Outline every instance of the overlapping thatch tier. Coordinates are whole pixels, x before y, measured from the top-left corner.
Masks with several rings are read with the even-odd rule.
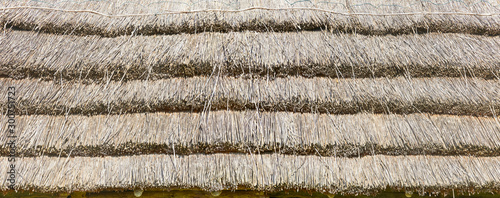
[[[337,115],[283,112],[233,111],[214,111],[209,113],[168,113],[80,116],[50,116],[44,115],[22,116],[17,118],[18,143],[17,152],[23,156],[37,156],[41,155],[58,156],[87,156],[153,154],[176,154],[187,155],[195,153],[261,153],[276,152],[285,154],[353,157],[378,154],[393,155],[453,155],[500,156],[500,121],[496,118],[420,114],[400,115],[367,114],[345,115]],[[0,120],[5,125],[0,126],[0,131],[7,131],[7,119],[4,115]],[[0,151],[4,156],[8,154],[8,148],[5,144]],[[0,141],[7,142],[6,137],[0,137]]]
[[[499,79],[500,72],[500,36],[491,37],[457,34],[444,34],[436,33],[420,35],[380,36],[368,36],[348,34],[333,34],[328,32],[266,33],[243,32],[229,33],[204,33],[193,35],[147,36],[123,37],[114,38],[66,36],[17,31],[9,31],[0,35],[0,75],[17,78],[33,77],[102,80],[108,78],[115,80],[152,79],[218,74],[228,76],[255,76],[278,77],[297,75],[308,77],[319,76],[340,78],[363,77],[391,77],[396,76],[429,77],[449,77],[472,76],[489,79]]]
[[[189,0],[167,1],[150,0],[132,1],[118,0],[96,1],[70,1],[50,0],[44,1],[20,0],[18,1],[4,1],[0,10],[0,26],[28,30],[67,34],[112,36],[138,34],[139,35],[193,33],[208,31],[222,32],[252,30],[259,31],[289,31],[326,29],[337,32],[354,32],[364,34],[403,34],[419,32],[425,33],[430,32],[464,33],[496,35],[500,34],[500,3],[495,0],[465,0],[461,1],[443,0],[397,0],[388,2],[384,0],[334,0],[292,1],[276,0],[264,1],[258,0],[240,1],[232,0],[210,1],[198,1],[194,2]]]
[[[444,189],[468,189],[472,188],[476,191],[496,189],[500,189],[500,157],[440,156],[369,156],[358,158],[307,156],[296,156],[273,154],[225,154],[195,155],[188,156],[168,155],[147,155],[112,157],[80,157],[68,158],[48,157],[22,158],[17,161],[19,175],[25,176],[19,178],[17,188],[32,189],[39,191],[90,191],[106,189],[149,188],[166,188],[170,187],[197,188],[212,190],[233,189],[239,187],[260,190],[268,190],[288,188],[323,190],[340,193],[363,193],[391,188],[403,188],[419,192],[434,191]],[[0,157],[0,172],[7,172],[8,162],[5,157]],[[7,174],[0,174],[0,179],[6,180]],[[3,183],[0,187],[4,191],[8,187]]]
[[[60,84],[54,81],[0,79],[0,87],[15,86],[18,93],[16,103],[18,114],[81,114],[85,115],[169,111],[174,111],[235,110],[253,109],[270,111],[315,112],[337,114],[351,114],[361,112],[384,113],[415,113],[424,112],[438,114],[470,115],[485,116],[500,116],[500,81],[471,78],[391,78],[341,79],[293,77],[268,80],[264,78],[250,79],[223,77],[194,77],[192,78],[175,78],[153,81],[110,82],[95,84],[84,84],[76,82],[64,82]],[[0,101],[0,107],[5,113],[7,106],[7,101]]]
[[[0,4],[0,88],[15,87],[15,101],[8,111],[8,100],[0,100],[0,135],[8,132],[7,113],[15,107],[15,153],[16,189],[43,192],[120,190],[146,188],[153,189],[199,189],[213,191],[228,189],[249,189],[263,191],[300,189],[352,194],[374,192],[388,188],[422,192],[449,190],[500,191],[500,38],[500,0],[317,0],[307,1],[269,0],[168,1],[148,0],[63,1],[7,0]],[[0,172],[7,173],[10,167],[8,158],[14,151],[3,144],[0,148]],[[9,142],[14,138],[1,135],[0,142]],[[8,182],[0,183],[0,191],[8,190]],[[8,174],[0,174],[0,181],[7,181]]]

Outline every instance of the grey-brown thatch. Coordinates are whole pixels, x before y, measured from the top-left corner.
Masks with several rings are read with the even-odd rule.
[[[18,29],[39,31],[61,34],[115,36],[136,34],[140,35],[194,33],[209,31],[223,32],[252,30],[257,31],[293,31],[326,29],[337,32],[341,32],[382,35],[437,32],[482,34],[495,35],[500,34],[500,3],[496,0],[463,0],[459,1],[445,0],[369,0],[333,0],[323,1],[319,0],[297,1],[274,0],[266,1],[257,0],[239,1],[235,0],[201,1],[182,0],[174,1],[142,0],[127,1],[123,0],[93,1],[83,1],[79,0],[71,1],[49,0],[44,1],[20,0],[16,1],[5,1],[0,8],[0,27],[12,27]]]
[[[471,78],[376,78],[340,79],[292,77],[269,80],[263,78],[249,79],[226,77],[193,77],[191,78],[174,78],[152,81],[140,81],[96,83],[89,84],[70,82],[55,85],[55,82],[26,79],[22,80],[0,79],[0,87],[16,86],[18,93],[16,106],[19,114],[47,114],[51,115],[72,114],[81,114],[85,115],[131,113],[166,111],[176,111],[237,110],[253,109],[271,111],[292,111],[290,112],[349,114],[361,112],[380,113],[415,113],[424,112],[438,114],[446,114],[488,116],[500,116],[500,81]],[[8,102],[2,101],[0,107],[6,110]]]
[[[410,76],[415,77],[455,77],[472,76],[489,79],[500,79],[500,36],[491,37],[460,34],[446,34],[434,33],[418,35],[382,36],[370,36],[324,32],[277,33],[273,32],[259,33],[252,32],[187,34],[164,36],[126,36],[115,38],[103,38],[96,36],[81,37],[77,36],[56,35],[17,31],[9,31],[0,35],[0,75],[18,78],[32,77],[50,79],[85,79],[105,81],[107,77],[114,80],[149,79],[157,79],[175,77],[208,76],[215,73],[227,76],[250,76],[283,77],[297,75],[308,77],[320,76],[337,78]]]
[[[214,111],[207,113],[160,113],[86,116],[77,115],[61,116],[35,115],[21,116],[17,119],[18,141],[18,152],[24,156],[37,156],[42,154],[53,156],[94,156],[148,154],[175,154],[188,155],[192,153],[202,153],[206,154],[231,151],[237,153],[276,152],[286,154],[357,157],[376,154],[395,155],[455,155],[500,156],[500,129],[500,121],[496,118],[421,114],[399,115],[364,114],[344,115],[280,112],[236,111]],[[0,150],[1,154],[8,155],[8,146],[4,145]],[[0,123],[7,123],[7,117],[1,116]],[[7,124],[0,126],[0,131],[7,131]],[[7,141],[6,137],[0,137],[0,141]]]
[[[303,189],[324,190],[335,193],[361,193],[389,188],[400,189],[410,189],[417,192],[439,191],[449,189],[472,189],[477,191],[500,187],[500,157],[444,156],[387,156],[379,155],[356,158],[284,155],[276,154],[217,154],[205,155],[195,154],[185,156],[173,155],[147,155],[104,157],[82,157],[64,158],[43,156],[22,158],[18,162],[19,175],[29,175],[29,177],[21,177],[18,182],[19,188],[45,192],[49,191],[97,191],[105,189],[150,188],[200,188],[212,191],[245,187],[249,189],[273,191],[273,190],[298,188]],[[0,172],[7,172],[8,163],[6,157],[0,157]],[[0,174],[0,179],[5,181],[7,174]],[[6,186],[1,186],[0,190],[5,190]]]
[[[268,191],[301,189],[351,194],[375,192],[386,189],[431,192],[500,191],[500,0],[353,0],[301,1],[279,0],[162,1],[152,0],[136,1],[114,0],[99,1],[25,0],[2,0],[0,6],[0,88],[15,87],[15,124],[17,189],[43,192],[160,189],[200,189],[212,191],[242,189]],[[10,166],[8,158],[13,151],[2,142],[13,140],[8,134],[8,100],[0,100],[0,173],[5,173]],[[0,190],[8,190],[7,183],[2,182]],[[5,181],[7,174],[0,174],[0,180]]]

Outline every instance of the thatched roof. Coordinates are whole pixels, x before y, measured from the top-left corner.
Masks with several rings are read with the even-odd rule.
[[[66,36],[15,31],[9,31],[0,35],[0,74],[16,78],[30,77],[102,80],[109,77],[115,80],[148,79],[157,79],[173,77],[209,76],[214,73],[229,76],[245,76],[284,77],[291,75],[333,77],[337,78],[410,76],[415,77],[453,77],[472,76],[490,79],[499,79],[500,72],[500,36],[489,37],[460,34],[446,34],[434,33],[418,35],[380,36],[370,36],[346,34],[333,34],[328,32],[268,33],[239,32],[231,33],[203,33],[191,35],[151,36],[125,36],[114,38]]]
[[[210,191],[248,189],[270,192],[280,190],[309,190],[319,192],[356,194],[377,192],[385,189],[414,191],[423,194],[430,192],[500,191],[500,2],[479,0],[417,0],[277,1],[193,1],[160,2],[149,0],[137,2],[117,0],[100,1],[18,0],[0,3],[0,88],[16,87],[15,103],[0,99],[0,131],[5,135],[9,130],[7,113],[15,112],[17,190],[42,192],[144,189],[200,189]],[[7,172],[11,150],[6,143],[0,146],[0,172]],[[1,135],[0,142],[10,141],[12,137]],[[0,190],[8,190],[7,183],[1,183]],[[7,174],[0,174],[0,179],[6,180]]]
[[[19,145],[20,155],[29,156],[47,155],[52,156],[94,156],[148,154],[169,154],[188,155],[192,153],[210,154],[230,151],[236,153],[267,153],[275,151],[285,154],[356,157],[379,154],[390,155],[453,155],[500,156],[500,120],[496,118],[422,114],[399,115],[395,114],[366,114],[342,115],[307,113],[240,111],[214,111],[209,113],[162,113],[84,116],[79,115],[57,116],[40,115],[20,116],[17,121],[19,134],[18,141],[24,143]],[[8,154],[8,148],[3,148],[0,153]],[[0,121],[7,124],[7,117],[2,117]],[[0,130],[5,130],[8,125],[2,125]],[[7,141],[5,137],[1,137],[0,141]]]
[[[174,78],[152,81],[107,82],[87,84],[75,82],[58,83],[58,81],[22,80],[0,79],[1,87],[16,86],[19,93],[17,100],[18,114],[48,114],[52,115],[71,114],[81,114],[85,115],[176,111],[191,111],[200,112],[208,110],[241,110],[250,109],[272,111],[285,111],[311,113],[353,114],[362,112],[379,113],[415,113],[424,112],[438,114],[472,115],[483,116],[500,116],[500,80],[488,80],[473,78],[368,78],[344,79],[289,77],[270,80],[264,78],[250,79],[226,77],[193,77],[191,78]],[[7,101],[0,102],[0,107],[7,108]]]
[[[193,154],[188,156],[170,155],[146,155],[96,158],[92,157],[77,157],[69,158],[49,157],[23,158],[18,163],[20,175],[30,175],[19,180],[19,185],[25,188],[40,191],[73,191],[111,189],[174,187],[189,188],[196,187],[211,191],[226,189],[233,189],[244,187],[252,189],[273,191],[273,189],[292,188],[323,190],[335,193],[341,192],[348,193],[361,193],[393,187],[411,190],[420,193],[431,190],[462,189],[473,188],[478,191],[484,189],[499,188],[500,172],[500,157],[440,156],[385,156],[377,155],[357,158],[307,156],[298,156],[274,154],[254,154],[250,155],[232,154],[223,154],[203,155]],[[8,163],[6,158],[0,158],[0,171],[7,172]],[[0,174],[0,179],[6,180],[6,174]],[[7,189],[3,185],[2,190]]]
[[[276,0],[268,1],[255,0],[243,1],[230,0],[210,1],[200,1],[180,0],[174,1],[140,0],[128,1],[122,0],[100,1],[70,1],[50,0],[42,1],[20,0],[18,1],[6,1],[0,9],[0,26],[12,27],[17,29],[42,31],[51,33],[66,34],[113,36],[136,34],[140,35],[194,33],[210,31],[221,32],[253,30],[251,31],[286,31],[326,29],[336,32],[353,32],[363,34],[403,34],[437,32],[500,35],[500,5],[499,1],[464,0],[460,1],[440,0],[423,1],[419,0],[367,0],[291,1]]]

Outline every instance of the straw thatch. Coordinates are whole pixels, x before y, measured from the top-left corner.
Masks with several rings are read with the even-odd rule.
[[[18,143],[17,148],[19,155],[26,156],[48,155],[53,156],[89,156],[151,154],[182,154],[227,152],[252,153],[262,153],[275,152],[287,154],[308,154],[326,156],[345,156],[349,157],[379,154],[394,155],[413,155],[417,154],[440,155],[500,156],[500,120],[493,118],[485,118],[462,116],[447,116],[422,114],[400,115],[359,114],[353,115],[306,114],[285,112],[269,112],[247,111],[240,112],[228,111],[215,111],[207,114],[199,113],[165,113],[92,116],[48,116],[44,115],[22,116],[17,118]],[[2,115],[0,122],[5,124],[0,127],[0,131],[7,131],[7,118]],[[1,155],[8,156],[9,149],[5,144],[0,150]],[[7,137],[3,136],[0,141],[7,142]]]
[[[0,75],[17,78],[32,77],[75,79],[89,79],[105,81],[110,78],[114,80],[151,79],[174,77],[187,77],[201,75],[208,76],[214,74],[234,76],[255,76],[277,77],[289,75],[339,77],[388,77],[405,75],[416,77],[449,77],[472,76],[489,79],[500,79],[500,37],[489,37],[455,34],[437,34],[390,36],[367,36],[347,34],[333,34],[326,32],[276,33],[205,33],[193,35],[147,36],[124,37],[114,38],[63,36],[13,31],[0,36]]]
[[[495,0],[463,0],[459,1],[445,0],[393,0],[389,2],[385,0],[364,0],[294,1],[278,0],[266,1],[256,0],[242,1],[232,0],[210,1],[198,1],[194,2],[189,0],[169,1],[148,0],[134,1],[117,0],[95,1],[71,1],[49,0],[44,1],[24,0],[4,1],[0,11],[0,27],[12,27],[18,29],[64,34],[115,36],[137,34],[142,35],[190,33],[209,31],[223,32],[251,30],[262,31],[289,31],[327,29],[331,31],[367,34],[405,34],[419,32],[425,33],[431,32],[463,33],[500,35],[500,3]]]
[[[437,191],[443,189],[451,189],[496,190],[500,189],[500,157],[438,156],[369,156],[361,158],[328,157],[310,156],[294,156],[274,154],[251,155],[233,154],[213,154],[211,155],[191,155],[187,156],[165,155],[148,155],[113,157],[85,157],[63,158],[53,157],[19,158],[17,164],[19,175],[25,176],[19,178],[17,189],[34,189],[38,191],[90,191],[106,189],[149,188],[167,188],[171,187],[190,188],[194,187],[209,190],[235,189],[239,186],[259,190],[274,190],[284,188],[293,188],[325,190],[332,192],[357,193],[380,190],[388,188],[403,188],[420,192]],[[0,172],[7,172],[8,164],[6,157],[0,157]],[[0,179],[5,180],[8,174],[0,174]],[[7,186],[2,182],[0,189],[5,190]]]
[[[214,78],[194,77],[192,78],[176,78],[153,81],[131,81],[126,83],[110,81],[105,84],[85,84],[73,82],[64,82],[60,85],[50,81],[0,79],[0,87],[15,86],[18,93],[16,105],[19,114],[82,114],[86,115],[168,111],[238,110],[253,109],[272,111],[313,112],[340,114],[349,114],[361,112],[386,113],[413,113],[424,112],[441,114],[500,116],[500,81],[469,78],[412,78],[344,79],[314,78],[293,77],[270,80],[262,78],[252,79],[212,77]],[[0,108],[6,113],[7,101],[0,101]]]
[[[146,189],[198,189],[212,191],[243,189],[263,191],[294,190],[352,194],[377,192],[386,189],[426,192],[453,191],[500,191],[500,16],[500,0],[314,0],[308,1],[270,0],[165,1],[149,0],[64,1],[8,0],[0,2],[0,88],[15,87],[15,100],[0,100],[0,140],[9,143],[0,145],[0,172],[6,173],[12,169],[9,160],[15,157],[15,189],[41,192]],[[8,115],[16,113],[14,136],[9,136]],[[0,184],[1,192],[9,188],[9,181]],[[13,174],[0,174],[0,180],[4,181]]]

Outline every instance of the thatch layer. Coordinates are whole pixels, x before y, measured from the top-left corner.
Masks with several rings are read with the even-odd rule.
[[[150,154],[155,153],[174,154],[211,153],[224,152],[257,153],[276,152],[286,154],[308,154],[326,156],[343,156],[350,157],[379,154],[394,155],[451,155],[500,156],[500,120],[493,118],[484,118],[464,116],[444,116],[423,114],[395,115],[362,114],[350,115],[304,114],[298,113],[245,111],[241,112],[227,111],[215,111],[208,113],[167,113],[83,116],[48,116],[44,115],[22,116],[16,118],[18,138],[17,150],[18,156],[37,156],[41,155],[60,156],[92,156]],[[1,116],[0,122],[5,124],[0,126],[0,131],[7,133],[7,116]],[[9,151],[6,144],[0,150],[1,155],[7,156]],[[1,136],[0,141],[7,142],[6,136]]]
[[[314,156],[294,156],[274,154],[269,155],[231,154],[213,154],[211,155],[190,155],[186,156],[170,155],[147,155],[116,157],[86,157],[64,158],[51,157],[17,158],[16,165],[19,177],[16,187],[20,189],[32,189],[43,192],[52,191],[90,191],[107,189],[148,188],[166,188],[170,187],[191,188],[195,187],[210,190],[235,189],[239,186],[257,190],[303,189],[347,193],[354,193],[391,188],[403,188],[419,192],[451,189],[500,190],[500,157],[439,156],[369,156],[361,158],[324,157]],[[7,172],[8,164],[7,158],[0,157],[0,172]],[[1,183],[0,190],[7,190],[6,183]],[[8,174],[0,174],[0,179],[5,181]]]
[[[351,114],[361,112],[384,113],[412,113],[425,112],[439,114],[478,115],[500,115],[500,81],[471,78],[429,78],[413,79],[409,78],[347,79],[312,78],[294,77],[269,80],[264,78],[248,79],[225,77],[195,77],[191,78],[176,78],[154,81],[132,81],[125,83],[111,81],[105,84],[86,84],[70,82],[56,83],[59,81],[22,80],[0,79],[0,87],[16,86],[16,106],[18,114],[50,114],[54,115],[67,114],[106,114],[167,111],[237,110],[254,109],[272,111],[313,112],[340,114]],[[7,111],[7,101],[0,101],[2,112]]]
[[[52,33],[67,34],[113,36],[137,34],[141,35],[191,33],[210,31],[222,32],[251,30],[262,31],[290,31],[326,29],[337,32],[354,32],[364,34],[402,34],[418,32],[437,32],[500,35],[500,2],[493,0],[465,0],[461,1],[441,0],[424,1],[420,0],[396,0],[388,2],[384,0],[368,0],[292,1],[277,0],[265,1],[256,0],[242,1],[232,0],[210,1],[198,1],[194,2],[189,0],[169,1],[148,0],[142,1],[109,0],[105,1],[71,1],[49,0],[44,1],[24,0],[17,1],[4,1],[0,10],[0,26],[26,30],[32,30]]]
[[[456,34],[443,34],[435,33],[422,35],[380,36],[368,36],[348,34],[334,34],[326,32],[270,33],[205,33],[193,35],[147,36],[104,38],[93,36],[85,37],[42,34],[30,32],[10,31],[0,35],[0,75],[14,78],[39,77],[54,79],[88,79],[100,81],[113,80],[152,79],[218,74],[233,76],[263,76],[270,77],[294,75],[309,77],[315,76],[338,77],[390,77],[403,75],[417,77],[451,77],[472,76],[489,79],[499,79],[500,72],[500,36],[490,37]]]

